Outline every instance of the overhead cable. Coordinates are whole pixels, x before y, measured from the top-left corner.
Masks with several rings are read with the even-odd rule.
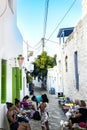
[[[48,40],[50,39],[58,27],[63,21],[64,19],[70,11],[75,3],[77,1],[75,0],[74,0],[72,4],[71,5],[62,18],[54,30],[49,37]]]
[[[49,0],[46,0],[45,3],[45,10],[44,23],[43,34],[43,38],[45,38],[46,32],[47,22],[48,10],[49,4]]]
[[[41,42],[41,38],[40,41],[33,47],[36,48]]]
[[[42,48],[42,44],[41,44],[36,48],[33,49],[38,50],[41,46]]]
[[[50,42],[58,44],[58,42],[50,40],[45,38],[46,41],[50,41]]]
[[[41,51],[41,49],[40,49],[36,51],[35,50],[34,55],[38,55]]]
[[[33,47],[28,44],[28,41],[23,40],[24,43],[29,47],[33,49]]]

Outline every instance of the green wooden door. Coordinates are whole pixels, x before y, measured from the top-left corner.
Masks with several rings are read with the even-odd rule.
[[[22,71],[19,67],[15,67],[13,68],[12,69],[12,101],[14,104],[15,98],[21,99],[20,98],[20,91],[22,88]]]
[[[1,65],[1,103],[5,103],[6,101],[6,86],[7,72],[7,61],[3,59],[2,58]]]

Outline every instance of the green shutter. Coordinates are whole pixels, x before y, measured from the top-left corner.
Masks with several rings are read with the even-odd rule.
[[[6,101],[6,83],[7,69],[7,61],[6,60],[2,60],[1,65],[1,103],[5,103]]]
[[[16,80],[16,96],[19,100],[20,98],[20,69],[18,68],[16,68],[16,77],[17,75]]]
[[[14,99],[16,98],[20,99],[20,89],[22,89],[22,70],[18,67],[14,67],[12,70],[12,101],[14,104]]]
[[[12,101],[14,104],[14,100],[16,97],[16,68],[12,68]]]
[[[20,69],[20,88],[22,91],[22,69]]]

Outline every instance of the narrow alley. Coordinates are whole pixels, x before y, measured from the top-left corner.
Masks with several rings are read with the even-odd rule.
[[[47,92],[46,90],[42,90],[41,88],[35,88],[35,95],[40,95],[46,93],[48,95],[49,101],[49,111],[48,109],[49,113],[49,124],[50,130],[60,130],[60,121],[62,120],[66,120],[66,118],[63,112],[59,106],[58,103],[58,97],[56,95],[52,95]],[[31,129],[34,130],[41,130],[41,122],[39,121],[30,120]]]

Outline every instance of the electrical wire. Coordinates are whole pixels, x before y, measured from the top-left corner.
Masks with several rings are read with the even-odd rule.
[[[45,38],[46,32],[47,22],[48,10],[49,4],[49,0],[46,0],[45,7],[45,12],[44,23],[43,36],[43,38],[47,41],[45,43],[48,41],[55,43],[59,43],[54,41],[49,40],[52,36],[58,27],[63,21],[64,19],[70,11],[74,5],[76,1],[77,0],[74,0],[72,4],[71,5],[62,18],[54,30],[51,34],[48,39]],[[39,49],[41,45],[37,48],[36,47],[41,43],[41,38],[40,41],[33,47],[37,49],[35,50],[38,50]]]
[[[39,55],[37,54],[41,53],[41,49],[40,49],[36,51],[35,50],[34,55]]]
[[[62,18],[54,30],[49,37],[48,40],[50,39],[58,27],[63,21],[64,19],[70,11],[74,5],[76,1],[77,0],[74,0],[72,4],[71,5]]]
[[[50,40],[45,38],[46,41],[50,41],[50,42],[58,44],[58,42]]]
[[[46,32],[47,23],[48,11],[49,4],[49,0],[46,0],[45,3],[45,12],[44,23],[43,34],[43,38],[45,38]]]
[[[41,43],[37,48],[33,48],[36,50],[38,50],[42,45]]]
[[[40,41],[35,45],[34,46],[35,49],[41,42],[41,38]]]
[[[33,50],[33,47],[28,44],[28,41],[23,40],[23,41],[27,46],[32,48]]]
[[[46,32],[47,22],[48,10],[49,4],[49,0],[46,0],[45,3],[45,10],[44,23],[43,34],[43,38],[45,38]],[[42,39],[40,39],[40,40],[34,47],[35,51],[36,50],[39,48],[40,48],[41,45],[38,44],[40,44],[41,43],[42,45],[41,41],[42,43]],[[39,45],[39,46],[40,47],[36,47],[38,46]]]

